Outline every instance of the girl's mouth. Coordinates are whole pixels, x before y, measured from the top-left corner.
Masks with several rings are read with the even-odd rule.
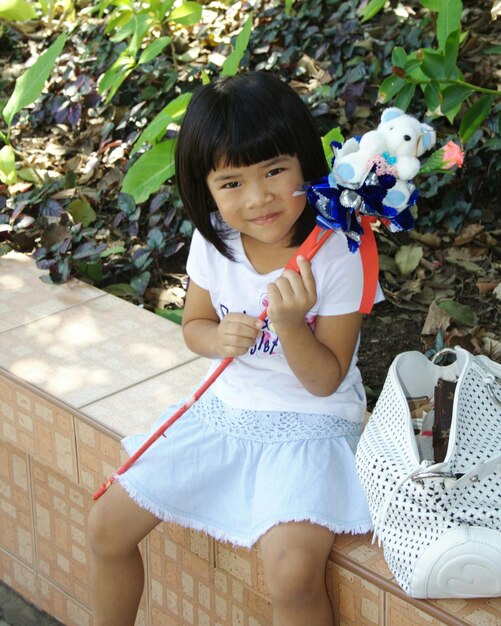
[[[279,213],[273,213],[265,215],[250,220],[253,224],[260,225],[268,225],[272,223],[278,219],[279,215]]]

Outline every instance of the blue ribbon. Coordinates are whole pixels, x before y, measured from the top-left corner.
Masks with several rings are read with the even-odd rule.
[[[315,211],[317,224],[322,228],[341,230],[346,235],[348,246],[351,252],[356,252],[360,244],[360,238],[363,233],[361,223],[360,214],[381,218],[391,232],[406,231],[412,229],[415,223],[411,208],[415,205],[418,198],[418,191],[414,189],[403,209],[396,209],[384,203],[384,199],[388,191],[395,185],[396,179],[393,175],[387,174],[377,175],[375,164],[365,179],[356,189],[341,186],[335,180],[332,173],[306,186],[306,192],[309,203]]]

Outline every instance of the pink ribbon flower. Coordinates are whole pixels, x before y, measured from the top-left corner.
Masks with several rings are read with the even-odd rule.
[[[429,158],[419,170],[419,174],[427,174],[437,172],[444,172],[451,169],[455,166],[462,167],[464,160],[464,153],[461,147],[452,140],[439,149],[432,153]]]

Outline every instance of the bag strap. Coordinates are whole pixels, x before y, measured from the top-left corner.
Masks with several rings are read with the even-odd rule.
[[[501,472],[501,454],[487,461],[477,464],[471,468],[460,477],[456,479],[449,476],[445,477],[444,482],[445,489],[451,489],[463,486],[468,483],[475,483],[482,480],[491,474],[497,471]],[[416,481],[416,475],[412,478]]]

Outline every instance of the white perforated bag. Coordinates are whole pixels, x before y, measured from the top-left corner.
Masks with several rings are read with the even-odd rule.
[[[385,559],[397,581],[408,595],[418,598],[466,598],[501,596],[501,366],[484,356],[474,356],[462,348],[455,348],[456,361],[450,366],[438,366],[416,351],[405,352],[397,356],[390,367],[384,387],[361,439],[356,456],[357,470],[367,496],[375,533],[383,547]],[[432,396],[438,378],[457,381],[448,449],[443,463],[420,461],[407,398]]]

